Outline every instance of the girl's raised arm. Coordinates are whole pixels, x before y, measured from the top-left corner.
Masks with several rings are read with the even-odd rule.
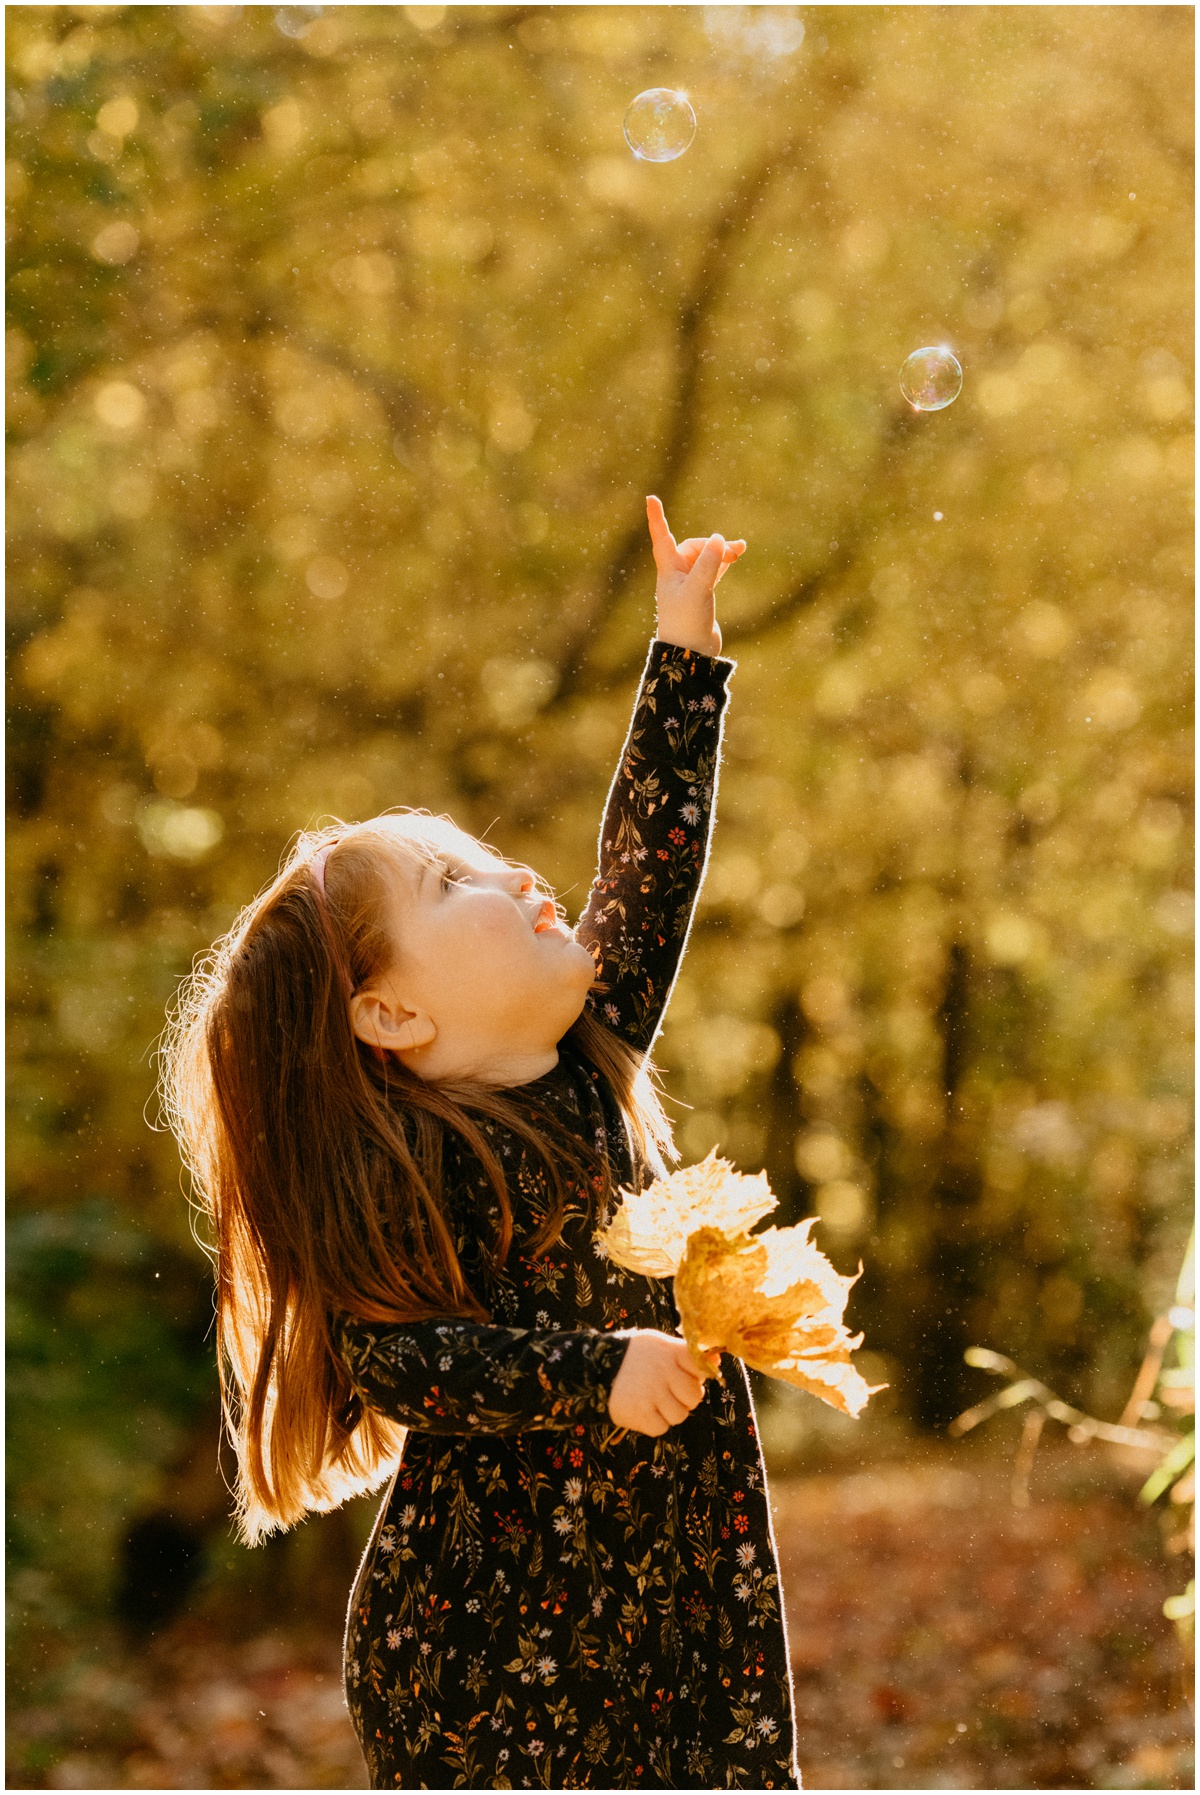
[[[658,573],[658,636],[651,646],[629,730],[609,796],[600,835],[598,872],[575,934],[597,960],[597,982],[590,1000],[606,1023],[643,1050],[648,1050],[660,1023],[681,960],[705,865],[714,812],[722,720],[733,661],[720,658],[721,636],[715,620],[714,585],[746,546],[717,536],[674,544],[658,499],[650,499],[648,511]]]

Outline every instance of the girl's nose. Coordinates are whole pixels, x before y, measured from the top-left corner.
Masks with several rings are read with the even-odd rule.
[[[494,866],[484,877],[484,882],[491,884],[493,888],[504,892],[515,897],[526,895],[533,887],[535,882],[532,874],[524,869],[501,864]]]

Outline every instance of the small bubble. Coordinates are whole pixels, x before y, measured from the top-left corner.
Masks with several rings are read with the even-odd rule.
[[[674,161],[688,149],[696,133],[696,116],[685,94],[666,88],[655,88],[641,92],[630,104],[623,121],[623,133],[630,148],[637,159],[658,163]]]
[[[939,510],[933,512],[934,521],[939,522],[943,521],[944,514]]]
[[[278,7],[274,15],[275,25],[283,35],[295,39],[302,38],[323,15],[325,8],[320,5]]]
[[[933,411],[943,409],[954,401],[961,391],[963,376],[961,365],[949,349],[942,347],[924,347],[912,353],[905,361],[900,372],[900,387],[905,398],[917,411]]]
[[[1130,192],[1128,196],[1129,200],[1134,201],[1138,198],[1136,192]]]

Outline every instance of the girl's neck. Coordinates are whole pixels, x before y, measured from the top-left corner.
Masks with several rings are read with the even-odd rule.
[[[554,1070],[559,1061],[559,1051],[555,1048],[538,1052],[502,1052],[469,1066],[458,1064],[440,1063],[436,1055],[422,1052],[401,1055],[410,1070],[429,1083],[473,1084],[491,1089],[513,1089],[537,1082]]]

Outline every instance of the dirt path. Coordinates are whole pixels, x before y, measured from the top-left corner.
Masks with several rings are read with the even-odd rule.
[[[891,1466],[855,1475],[772,1480],[794,1665],[801,1760],[808,1788],[1180,1788],[1193,1786],[1179,1651],[1160,1604],[1181,1579],[1163,1560],[1154,1522],[1119,1488],[1072,1489],[1047,1467],[1029,1510],[1012,1509],[1002,1468],[937,1462]],[[342,1704],[337,1637],[274,1633],[235,1643],[193,1622],[181,1622],[147,1654],[78,1670],[53,1707],[9,1715],[11,1787],[274,1788],[365,1787],[361,1762]]]

